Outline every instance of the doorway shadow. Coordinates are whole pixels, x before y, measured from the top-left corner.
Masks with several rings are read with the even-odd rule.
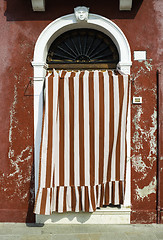
[[[4,14],[6,17],[7,21],[52,21],[57,18],[64,15],[71,14],[73,11],[74,7],[82,5],[87,6],[90,8],[90,12],[104,16],[110,19],[134,19],[139,9],[142,4],[143,0],[133,0],[132,9],[131,11],[119,11],[119,0],[114,0],[114,5],[112,0],[107,0],[109,1],[104,0],[98,1],[94,5],[94,0],[89,0],[89,4],[87,0],[80,1],[82,0],[72,0],[71,3],[68,1],[62,0],[58,1],[50,0],[45,0],[46,6],[46,10],[42,12],[34,12],[32,9],[32,5],[31,0],[3,0],[6,4],[6,10]]]
[[[28,209],[26,218],[26,222],[27,226],[29,223],[30,225],[35,223],[35,214],[33,212],[34,207],[35,193],[34,175],[34,162],[33,160],[31,174],[30,185],[29,194],[28,205]],[[34,160],[34,157],[33,158]]]

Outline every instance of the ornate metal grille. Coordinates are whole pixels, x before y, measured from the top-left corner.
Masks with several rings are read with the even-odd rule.
[[[119,62],[119,55],[116,47],[112,40],[107,36],[101,32],[91,29],[76,29],[64,33],[57,38],[51,45],[48,54],[47,59],[47,63],[50,64],[58,63],[63,64],[69,63],[72,64],[76,63],[80,64],[100,63],[107,63],[115,65]]]

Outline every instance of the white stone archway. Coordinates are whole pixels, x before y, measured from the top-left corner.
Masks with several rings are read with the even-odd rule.
[[[88,21],[81,22],[77,22],[74,14],[71,14],[67,15],[57,19],[50,24],[43,30],[38,39],[35,46],[34,55],[34,59],[32,63],[33,67],[41,67],[45,65],[46,63],[46,59],[48,51],[49,48],[52,42],[62,33],[72,29],[81,28],[87,28],[99,30],[109,36],[115,44],[118,50],[119,54],[120,61],[118,64],[119,69],[125,73],[130,75],[130,66],[132,65],[131,60],[131,53],[129,45],[127,40],[125,36],[119,27],[114,23],[108,19],[99,15],[95,14],[89,14],[89,16]]]
[[[77,22],[74,14],[70,14],[57,19],[51,23],[43,30],[38,39],[35,46],[34,52],[34,56],[32,64],[34,68],[34,147],[35,169],[35,194],[37,191],[38,186],[39,158],[39,153],[41,138],[41,134],[43,102],[43,80],[45,76],[46,72],[46,59],[48,52],[50,46],[55,39],[61,34],[69,30],[81,28],[86,28],[98,30],[109,36],[117,47],[119,54],[119,58],[120,60],[117,66],[117,68],[126,74],[130,74],[130,68],[132,64],[131,59],[131,53],[129,45],[127,40],[125,36],[119,27],[114,23],[108,19],[99,15],[95,14],[89,14],[88,21]],[[130,183],[126,188],[128,192],[125,202],[125,205],[130,205]],[[128,124],[128,159],[130,156],[130,152],[129,154],[130,146],[130,124]],[[130,163],[128,163],[128,172],[127,174],[128,182],[130,182]],[[37,220],[38,222],[41,220]],[[130,117],[130,110],[129,115]]]

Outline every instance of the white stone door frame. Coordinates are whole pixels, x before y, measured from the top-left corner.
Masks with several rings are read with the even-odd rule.
[[[34,70],[34,153],[35,175],[35,195],[38,188],[39,164],[39,160],[41,136],[42,119],[43,107],[43,80],[45,76],[46,72],[46,59],[48,52],[50,46],[55,39],[61,34],[69,30],[83,28],[88,28],[98,30],[109,36],[117,47],[119,54],[119,58],[120,60],[117,66],[118,69],[127,74],[130,74],[130,68],[132,64],[131,59],[131,53],[130,49],[129,44],[125,36],[119,27],[114,23],[108,19],[99,15],[90,13],[87,21],[82,22],[77,22],[74,14],[66,15],[57,19],[51,23],[43,30],[38,39],[35,46],[34,53],[34,58],[32,63]],[[130,163],[128,160],[127,183],[127,193],[125,202],[125,205],[130,205]],[[130,108],[129,112],[128,136],[127,135],[128,142],[128,159],[130,159]]]

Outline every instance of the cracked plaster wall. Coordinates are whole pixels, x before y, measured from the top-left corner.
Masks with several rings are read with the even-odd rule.
[[[1,75],[0,88],[0,106],[1,110],[0,121],[0,132],[2,140],[0,147],[0,185],[1,189],[0,194],[0,221],[18,221],[16,222],[34,221],[34,217],[32,213],[34,200],[33,141],[33,106],[32,87],[25,89],[28,83],[29,77],[33,76],[33,70],[30,63],[33,59],[33,52],[36,41],[42,30],[52,21],[57,18],[66,14],[72,13],[74,6],[81,5],[80,1],[72,2],[67,2],[63,0],[59,2],[49,1],[48,0],[45,13],[36,13],[32,11],[30,1],[2,1],[0,8],[0,39],[1,43],[0,48],[1,60],[0,77]],[[147,0],[133,1],[133,7],[131,12],[118,11],[119,0],[111,4],[103,0],[95,2],[89,1],[90,12],[98,14],[108,18],[115,22],[122,29],[128,40],[131,48],[133,65],[131,71],[135,81],[131,88],[131,96],[142,96],[143,100],[142,105],[131,105],[131,185],[132,191],[131,196],[132,208],[131,223],[148,223],[156,221],[156,143],[156,132],[157,111],[156,100],[157,96],[156,77],[156,71],[160,64],[162,51],[162,22],[161,18],[163,10],[163,1],[159,0]],[[142,50],[147,52],[147,60],[142,62],[134,61],[132,53],[136,50]],[[82,4],[87,6],[89,2],[82,2]]]
[[[132,87],[132,96],[142,96],[143,102],[141,105],[132,105],[132,124],[131,122],[132,129],[131,146],[132,182],[132,191],[131,195],[132,201],[132,222],[135,223],[156,222],[156,191],[157,183],[156,178],[157,144],[157,108],[156,101],[157,97],[156,78],[156,71],[154,61],[150,59],[144,62],[140,62],[136,65],[134,62],[134,84]]]

